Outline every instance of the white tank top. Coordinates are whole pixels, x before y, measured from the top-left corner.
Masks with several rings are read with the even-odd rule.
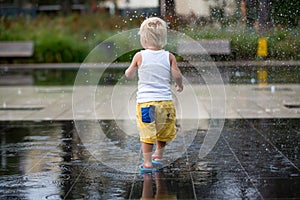
[[[137,102],[140,103],[152,101],[172,100],[172,95],[170,87],[170,67],[169,52],[164,50],[160,50],[156,51],[152,50],[141,50],[142,59],[142,63],[138,70],[138,76],[139,80],[138,81]]]

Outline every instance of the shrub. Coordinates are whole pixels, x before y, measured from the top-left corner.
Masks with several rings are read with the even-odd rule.
[[[46,16],[39,16],[30,20],[26,19],[9,19],[2,18],[0,24],[0,41],[11,41],[30,40],[35,42],[35,50],[34,55],[31,59],[14,60],[14,62],[43,62],[47,63],[60,62],[82,62],[91,50],[101,42],[113,35],[125,29],[138,28],[142,18],[129,19],[118,17],[110,17],[106,14],[89,14],[83,15],[76,14],[65,17],[63,16],[50,17]],[[195,39],[227,39],[231,41],[231,45],[233,56],[228,59],[249,60],[255,60],[257,48],[258,40],[261,34],[252,31],[246,30],[246,28],[235,25],[224,28],[216,28],[208,26],[195,25],[193,28],[187,26],[177,27],[179,31],[184,32],[191,37]],[[289,59],[299,60],[300,54],[299,26],[291,30],[284,30],[279,28],[275,28],[264,34],[268,41],[268,59],[282,59],[291,60]],[[117,61],[124,62],[129,62],[135,52],[131,52],[118,58]]]
[[[186,34],[195,39],[228,39],[231,43],[231,49],[235,59],[240,60],[254,60],[258,57],[256,55],[259,37],[266,37],[268,41],[268,59],[291,60],[299,60],[300,54],[299,28],[291,29],[287,30],[274,28],[265,34],[261,34],[253,31],[250,31],[242,27],[234,27],[234,30],[229,28],[223,29],[218,29],[207,27],[199,27],[201,28],[185,29]]]

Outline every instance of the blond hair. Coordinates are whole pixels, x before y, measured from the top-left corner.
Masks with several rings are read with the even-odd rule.
[[[146,46],[148,47],[163,48],[167,43],[167,25],[165,21],[157,17],[152,17],[147,19],[141,24],[139,32],[141,39]]]

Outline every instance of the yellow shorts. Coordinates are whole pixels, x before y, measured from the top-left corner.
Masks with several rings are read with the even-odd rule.
[[[164,142],[168,142],[172,140],[176,137],[176,128],[175,124],[176,120],[176,113],[174,105],[172,100],[168,100],[164,101],[155,101],[143,103],[138,103],[136,107],[136,111],[137,123],[140,135],[140,141],[147,143],[154,144],[156,140]]]

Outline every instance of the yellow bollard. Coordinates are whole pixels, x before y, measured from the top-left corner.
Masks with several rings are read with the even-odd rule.
[[[267,39],[262,37],[263,38],[259,38],[257,52],[257,56],[262,57],[266,57],[268,53],[267,48]]]
[[[267,48],[267,39],[263,37],[261,37],[258,42],[257,55],[258,57],[262,58],[266,57],[268,53]],[[258,84],[261,85],[267,85],[267,68],[265,67],[260,67],[257,72]]]

